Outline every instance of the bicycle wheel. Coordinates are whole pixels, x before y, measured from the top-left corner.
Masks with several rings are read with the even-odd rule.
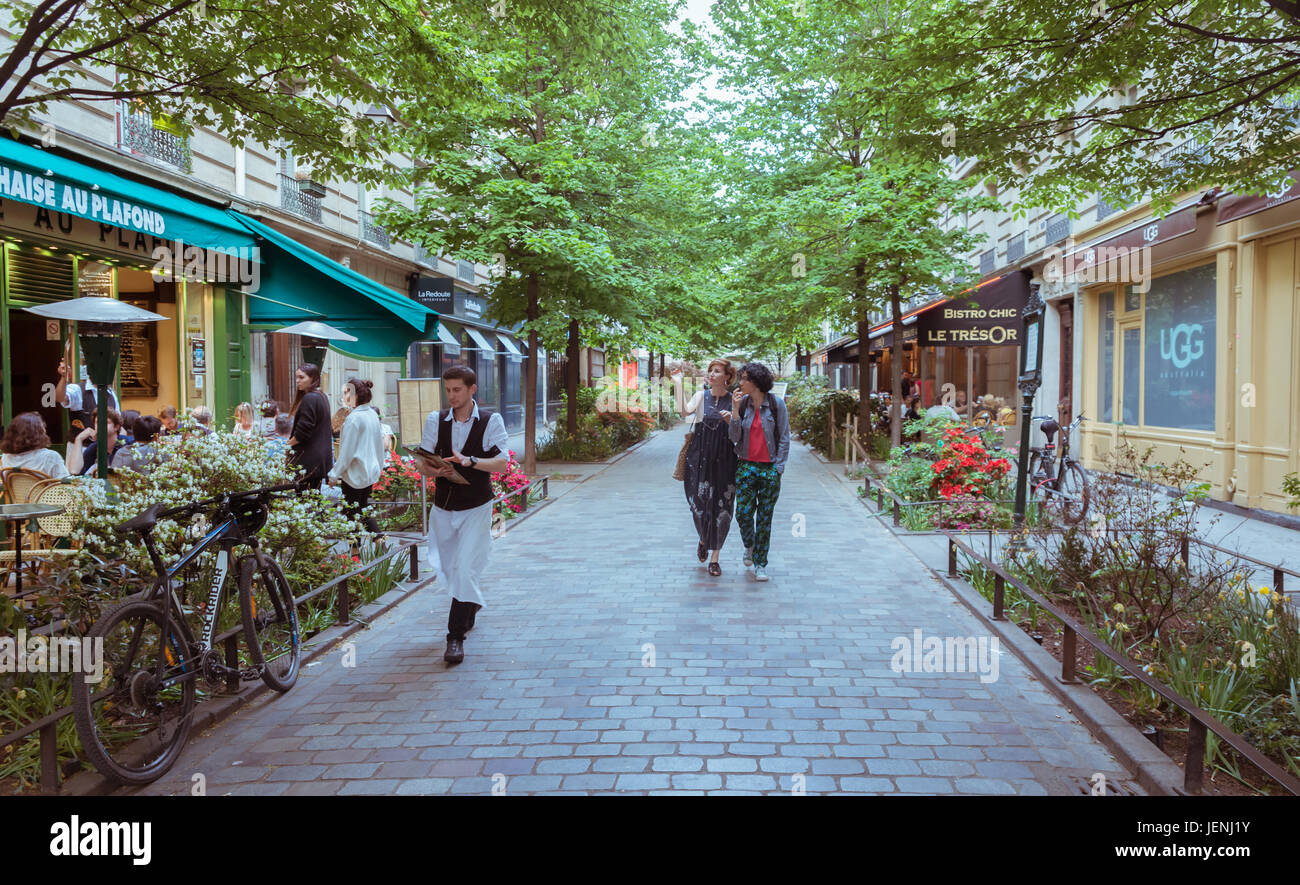
[[[164,643],[162,611],[153,603],[136,600],[120,605],[102,616],[88,633],[102,664],[102,679],[89,684],[81,674],[73,678],[72,705],[76,729],[89,760],[106,777],[124,786],[152,783],[169,770],[180,754],[190,731],[196,696],[197,661],[188,657],[187,647],[174,623],[169,624],[169,634]],[[159,679],[159,658],[164,658]]]
[[[1039,519],[1052,514],[1057,508],[1059,500],[1052,487],[1051,482],[1047,475],[1043,457],[1040,452],[1035,451],[1030,454],[1027,472],[1027,504],[1032,505]]]
[[[266,567],[259,569],[254,556],[244,558],[241,570],[239,588],[245,635],[252,663],[262,669],[262,679],[269,688],[285,693],[295,684],[299,669],[301,646],[295,603],[288,582],[278,564],[269,557],[265,557]],[[344,586],[339,592],[347,592]]]
[[[1070,524],[1078,524],[1086,515],[1089,504],[1090,490],[1086,475],[1082,467],[1078,463],[1067,462],[1063,467],[1059,480],[1059,487],[1062,496],[1060,502],[1063,519]]]

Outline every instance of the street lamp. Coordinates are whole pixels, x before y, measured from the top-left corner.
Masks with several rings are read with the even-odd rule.
[[[317,321],[305,321],[274,331],[281,334],[294,334],[302,336],[301,347],[303,361],[321,367],[331,340],[350,341],[357,341],[357,338],[325,323]]]
[[[1013,554],[1025,548],[1025,519],[1033,397],[1041,384],[1041,370],[1043,338],[1041,329],[1045,306],[1039,295],[1040,283],[1035,281],[1030,284],[1030,295],[1022,314],[1024,333],[1021,340],[1021,355],[1018,385],[1022,393],[1021,430],[1013,522],[1013,538],[1007,550]]]
[[[48,318],[76,322],[82,351],[85,355],[89,378],[102,393],[96,397],[97,405],[96,431],[98,441],[97,476],[107,481],[108,458],[107,429],[108,396],[103,394],[112,384],[120,355],[121,327],[128,323],[163,321],[166,317],[109,297],[86,296],[24,309],[29,312]]]

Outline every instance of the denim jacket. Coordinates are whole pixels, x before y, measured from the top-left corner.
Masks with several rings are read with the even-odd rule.
[[[789,454],[790,438],[786,405],[780,397],[768,393],[761,408],[761,421],[769,454],[778,474],[783,474]],[[737,455],[740,459],[748,459],[750,431],[753,420],[752,402],[749,396],[744,396],[728,427],[729,437],[735,446]]]

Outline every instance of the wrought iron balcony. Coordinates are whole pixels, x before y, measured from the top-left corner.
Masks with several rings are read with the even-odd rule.
[[[980,254],[979,260],[980,272],[980,276],[986,276],[992,273],[996,267],[996,247],[987,250]]]
[[[366,212],[360,212],[360,223],[362,238],[385,248],[390,247],[390,236],[375,220],[374,216]]]
[[[295,214],[318,223],[322,222],[322,199],[301,192],[299,180],[290,175],[281,172],[279,176],[280,181],[281,207]]]
[[[1045,247],[1065,240],[1071,234],[1071,225],[1069,215],[1059,214],[1049,217],[1045,224]]]
[[[136,155],[147,157],[166,163],[188,173],[192,171],[192,155],[189,138],[177,135],[155,127],[152,115],[147,112],[125,110],[120,113],[120,147]]]
[[[474,283],[476,278],[475,273],[475,268],[473,263],[465,260],[457,260],[457,275],[460,280],[470,283]]]
[[[1007,261],[1009,264],[1014,263],[1022,259],[1026,253],[1026,242],[1025,233],[1022,232],[1009,240],[1006,248],[1007,256]]]

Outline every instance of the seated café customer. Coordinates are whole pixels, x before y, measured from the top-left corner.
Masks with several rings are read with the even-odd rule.
[[[212,421],[212,412],[207,406],[197,406],[191,410],[191,416],[198,425],[201,435],[208,435],[214,432],[211,425]]]
[[[258,423],[258,434],[266,439],[276,435],[275,424],[279,409],[278,403],[272,401],[268,401],[261,404],[261,417]]]
[[[239,404],[236,409],[236,420],[233,428],[233,432],[252,438],[259,435],[255,420],[255,413],[251,403],[245,402]]]
[[[54,478],[63,478],[70,474],[62,457],[48,447],[50,443],[44,419],[36,412],[25,412],[16,416],[5,429],[3,436],[0,440],[0,466],[7,469],[18,468],[44,473]]]
[[[146,475],[167,458],[159,452],[156,446],[156,440],[162,430],[161,419],[151,416],[143,416],[137,419],[135,442],[121,449],[112,459],[111,467],[116,470],[133,470]]]
[[[161,410],[159,415],[163,428],[163,434],[176,432],[179,428],[180,424],[177,415],[177,411],[175,407],[169,406]]]
[[[74,475],[95,475],[97,470],[98,451],[100,446],[96,439],[96,428],[84,429],[67,448],[66,465],[69,472]],[[118,411],[110,409],[107,414],[108,437],[106,441],[107,463],[111,464],[118,451],[124,446],[119,437],[122,419]]]
[[[268,458],[274,459],[278,458],[283,460],[289,450],[288,444],[293,424],[293,416],[288,413],[280,413],[274,420],[274,434],[267,440],[268,450]]]
[[[134,431],[135,423],[139,418],[141,413],[137,410],[132,409],[122,410],[122,417],[123,421],[122,430],[122,439],[125,445],[131,445],[134,441]]]

